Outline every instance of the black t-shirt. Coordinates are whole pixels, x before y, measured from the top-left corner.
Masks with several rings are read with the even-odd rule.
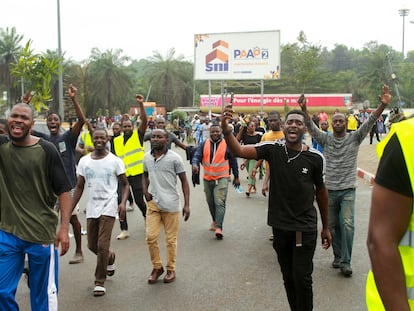
[[[407,168],[404,159],[404,157],[397,134],[393,134],[386,146],[384,150],[376,173],[375,182],[380,185],[391,190],[399,193],[409,197],[413,197],[413,191],[410,180]]]
[[[265,142],[255,147],[259,159],[264,159],[269,162],[270,172],[269,198],[268,219],[268,225],[283,230],[308,232],[317,230],[317,214],[314,205],[315,186],[321,186],[324,182],[324,158],[321,153],[313,149],[305,150],[300,152],[287,149],[291,161],[289,163],[285,150],[284,142],[278,141]]]
[[[245,145],[255,144],[261,141],[261,135],[258,133],[257,133],[253,135],[252,136],[247,134],[248,133],[243,132],[241,138],[240,142]]]

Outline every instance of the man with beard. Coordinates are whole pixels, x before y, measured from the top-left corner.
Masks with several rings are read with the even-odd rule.
[[[136,100],[138,104],[140,123],[137,129],[134,129],[132,120],[129,118],[124,118],[122,121],[122,128],[123,134],[114,138],[114,148],[115,154],[123,160],[126,168],[126,175],[132,191],[134,199],[142,214],[145,220],[147,207],[143,198],[142,181],[142,175],[144,171],[143,162],[145,152],[144,151],[144,137],[147,126],[147,116],[144,107],[144,97],[138,93],[136,96]],[[121,222],[121,232],[117,237],[118,240],[123,240],[129,237],[127,218],[125,215],[125,220]]]
[[[61,244],[61,257],[69,250],[69,221],[71,213],[71,200],[70,195],[71,185],[65,172],[61,157],[53,144],[41,138],[30,135],[34,122],[32,108],[25,103],[21,103],[14,105],[8,118],[8,127],[9,137],[0,135],[0,310],[18,310],[15,294],[24,266],[25,255],[28,254],[31,310],[57,310],[58,275],[58,254],[57,247]],[[54,208],[57,195],[60,202],[61,225],[56,233],[59,217]]]
[[[184,205],[182,209],[182,214],[186,222],[190,215],[189,199],[190,193],[189,186],[183,162],[180,156],[172,150],[167,149],[168,134],[165,129],[154,129],[152,133],[151,144],[151,152],[146,153],[144,159],[143,190],[148,205],[146,223],[146,239],[152,263],[153,269],[148,279],[148,284],[154,284],[164,272],[158,244],[158,239],[162,225],[165,231],[166,249],[167,260],[166,265],[167,272],[164,278],[164,283],[170,283],[174,281],[176,277],[176,273],[177,237],[179,228],[181,207],[179,194],[176,188],[177,180],[177,175],[181,182],[182,190],[184,198]]]
[[[237,188],[240,184],[237,160],[230,152],[227,147],[226,141],[222,139],[222,131],[218,123],[213,123],[210,128],[210,138],[199,145],[192,159],[192,171],[194,175],[199,173],[200,164],[203,166],[204,174],[203,178],[204,190],[207,202],[212,219],[210,230],[215,232],[215,236],[220,241],[223,237],[223,224],[226,207],[226,201],[228,189],[228,185],[230,180],[230,172],[232,171],[234,175],[233,185]]]
[[[47,117],[47,124],[50,134],[46,135],[33,131],[34,135],[39,136],[53,143],[59,152],[63,161],[66,173],[72,186],[71,194],[73,195],[75,184],[76,186],[76,150],[75,152],[78,137],[80,134],[85,121],[85,117],[76,98],[77,89],[73,86],[69,84],[68,94],[72,101],[74,106],[78,121],[67,131],[62,134],[60,133],[60,129],[62,120],[60,115],[54,112],[50,112]],[[79,206],[73,210],[70,220],[73,229],[73,233],[75,240],[76,247],[74,256],[69,262],[69,264],[75,264],[83,262],[84,260],[81,243],[82,239],[81,230],[81,224],[78,218]],[[59,201],[55,209],[59,210]]]
[[[172,143],[186,151],[187,146],[173,133],[167,131],[168,134],[167,149],[171,149],[171,147]],[[161,116],[160,116],[156,118],[155,123],[155,128],[162,129],[166,129],[167,124],[165,118]],[[144,135],[144,141],[150,141],[152,136],[152,130]]]
[[[239,145],[228,126],[228,121],[232,116],[233,112],[231,107],[226,107],[223,112],[222,127],[225,139],[231,152],[236,156],[249,159],[264,159],[269,162],[270,174],[270,184],[268,214],[268,224],[272,227],[273,233],[277,238],[272,241],[280,266],[289,303],[291,310],[300,311],[313,310],[313,297],[312,282],[313,260],[317,239],[317,214],[314,204],[315,196],[322,222],[321,240],[323,249],[327,249],[331,242],[331,237],[328,227],[328,196],[324,181],[324,158],[319,152],[302,144],[302,137],[305,132],[305,114],[299,110],[289,111],[286,116],[284,128],[285,142],[281,141],[265,142],[255,145]]]
[[[388,85],[382,86],[382,93],[379,97],[380,104],[376,110],[372,112],[368,119],[355,131],[351,132],[347,132],[347,125],[346,116],[341,113],[335,113],[332,118],[332,123],[333,133],[330,134],[317,128],[313,123],[307,111],[306,98],[302,95],[298,102],[302,110],[306,115],[306,122],[310,135],[321,145],[326,161],[326,186],[328,190],[329,202],[329,227],[332,234],[333,242],[333,251],[334,259],[331,266],[336,269],[340,268],[341,273],[346,277],[351,277],[353,272],[351,265],[351,260],[354,235],[354,223],[357,168],[357,160],[359,147],[380,115],[391,100],[391,95]]]
[[[115,122],[112,124],[112,128],[113,136],[109,138],[110,147],[110,151],[115,155],[114,139],[119,136],[120,136],[122,132],[121,128],[121,124],[119,122]],[[133,207],[134,202],[133,199],[131,191],[128,196],[129,206],[127,206],[127,211],[133,211],[134,209],[134,205]],[[121,188],[119,184],[118,191],[118,203],[120,203],[120,199],[122,194],[120,190],[121,190]]]

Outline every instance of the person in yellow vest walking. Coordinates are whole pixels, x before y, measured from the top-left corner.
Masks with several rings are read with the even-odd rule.
[[[85,124],[87,125],[88,129],[80,133],[78,141],[76,147],[76,151],[82,156],[86,155],[94,150],[94,145],[92,139],[92,134],[95,129],[96,129],[97,125],[97,121],[92,119],[91,121],[86,121]]]
[[[356,116],[353,111],[354,110],[350,110],[346,117],[347,117],[347,132],[353,132],[357,130],[358,128],[358,120]]]
[[[144,151],[144,136],[147,126],[147,116],[144,107],[144,97],[139,94],[135,96],[138,104],[140,122],[138,128],[134,129],[133,124],[131,119],[124,118],[122,122],[122,128],[123,134],[114,138],[114,146],[115,154],[123,160],[126,168],[126,175],[133,193],[134,199],[142,214],[145,220],[147,207],[143,197],[142,176],[144,169],[143,161],[145,152]],[[127,219],[126,215],[124,220],[120,218],[121,233],[117,237],[118,240],[122,240],[129,237]]]
[[[377,152],[380,160],[372,192],[372,198],[367,243],[372,269],[368,275],[366,286],[366,301],[368,310],[406,311],[414,309],[414,241],[413,237],[414,231],[414,217],[413,213],[414,203],[413,197],[414,181],[414,118],[392,124],[390,132],[384,140],[377,145]]]

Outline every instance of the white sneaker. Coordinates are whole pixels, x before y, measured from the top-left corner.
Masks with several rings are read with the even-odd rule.
[[[128,205],[126,209],[128,212],[133,211],[134,211],[134,206],[135,205],[132,204]]]
[[[124,230],[122,230],[120,234],[117,237],[118,240],[123,240],[127,239],[130,235],[129,235],[128,231]]]

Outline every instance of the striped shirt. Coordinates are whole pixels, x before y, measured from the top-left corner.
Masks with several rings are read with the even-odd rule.
[[[356,187],[357,177],[357,159],[360,145],[370,131],[376,120],[375,116],[371,114],[368,120],[359,127],[357,131],[346,133],[344,137],[336,137],[330,133],[330,135],[316,127],[314,123],[310,120],[306,122],[306,125],[310,134],[323,148],[326,161],[326,186],[328,190],[342,190]]]

